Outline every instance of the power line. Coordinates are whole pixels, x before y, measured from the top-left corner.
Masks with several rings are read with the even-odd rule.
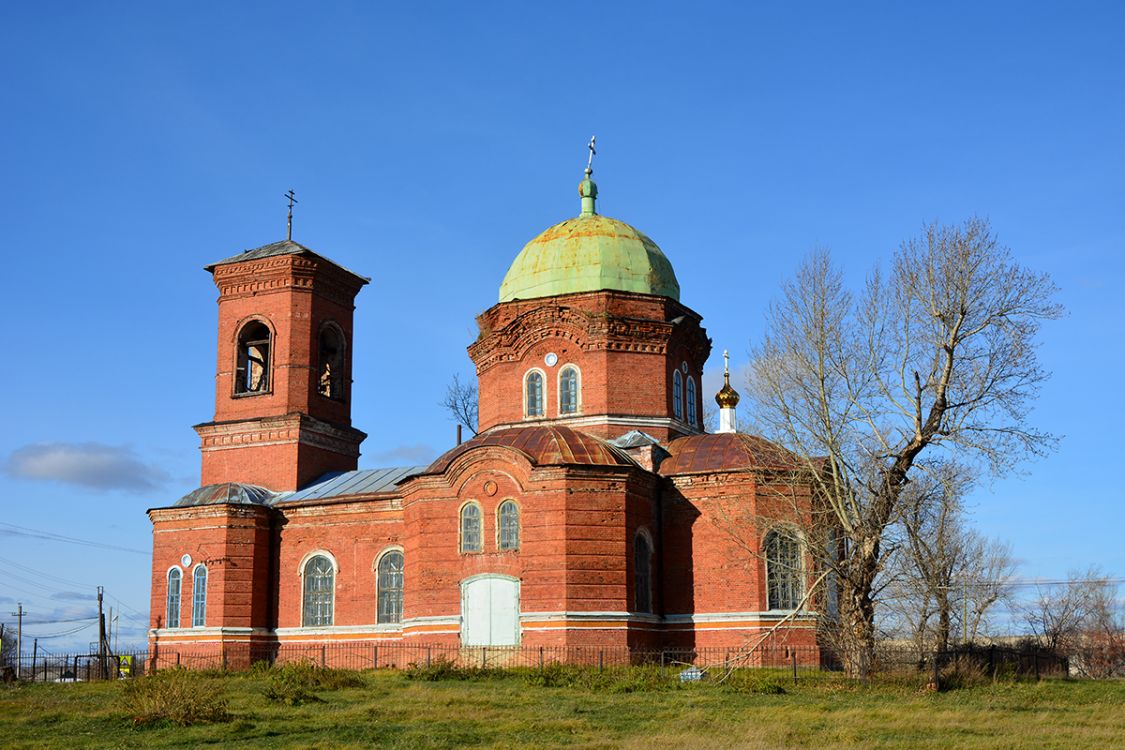
[[[9,534],[78,545],[143,555],[148,556],[149,552],[136,549],[62,535],[3,522],[0,522],[0,527],[5,527],[4,532]]]

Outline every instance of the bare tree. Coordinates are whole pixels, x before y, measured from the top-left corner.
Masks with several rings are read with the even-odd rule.
[[[459,375],[455,374],[440,405],[448,411],[451,420],[463,425],[472,432],[475,437],[477,433],[478,421],[478,390],[476,384],[462,384]]]
[[[1014,567],[1009,547],[1003,542],[987,539],[967,526],[962,500],[971,483],[967,469],[952,463],[943,463],[912,481],[902,493],[900,531],[903,539],[888,570],[891,581],[885,599],[892,621],[908,632],[921,659],[930,651],[944,651],[959,633],[962,641],[973,641],[986,625],[988,614],[997,603],[1007,598],[1010,591],[1009,581]]]
[[[1071,657],[1073,666],[1088,676],[1098,678],[1125,675],[1125,615],[1117,598],[1117,585],[1096,567],[1092,567],[1084,574],[1070,573],[1067,583],[1039,586],[1035,600],[1024,606],[1023,616],[1041,646]]]
[[[807,460],[823,507],[822,523],[836,529],[843,539],[837,554],[823,556],[838,580],[843,662],[849,674],[862,675],[875,654],[874,591],[889,550],[883,545],[888,528],[900,518],[902,496],[918,471],[950,457],[1000,473],[1028,455],[1048,450],[1054,438],[1028,425],[1028,410],[1046,376],[1038,364],[1036,339],[1042,321],[1060,316],[1061,308],[1051,300],[1056,290],[1049,277],[1024,269],[994,239],[986,222],[975,218],[958,227],[927,225],[919,238],[903,243],[886,275],[873,271],[859,296],[849,293],[826,251],[812,253],[769,311],[767,334],[753,355],[750,389],[756,422],[773,438]]]

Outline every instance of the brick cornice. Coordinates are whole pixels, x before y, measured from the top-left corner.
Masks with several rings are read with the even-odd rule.
[[[546,338],[560,338],[572,341],[584,351],[615,351],[666,354],[672,338],[686,335],[705,360],[711,344],[699,325],[701,316],[675,301],[660,297],[606,291],[561,296],[539,300],[519,300],[497,304],[477,317],[481,336],[467,349],[480,374],[500,362],[517,361],[536,343]]]
[[[354,298],[363,285],[353,274],[346,273],[330,264],[319,262],[314,258],[297,255],[284,255],[218,266],[213,273],[213,279],[222,300],[287,291],[307,292],[317,294],[344,305],[354,305]]]
[[[299,443],[332,451],[343,455],[359,457],[359,444],[366,438],[366,434],[354,428],[330,424],[304,414],[293,413],[285,415],[198,424],[194,428],[201,439],[201,452],[270,445]]]

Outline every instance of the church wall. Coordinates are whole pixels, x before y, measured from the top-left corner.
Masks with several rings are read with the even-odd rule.
[[[154,510],[149,513],[154,525],[151,613],[154,643],[168,652],[186,649],[197,656],[220,655],[233,666],[248,662],[250,643],[259,641],[271,623],[274,592],[271,585],[272,520],[270,510],[260,506],[222,505],[192,508]],[[168,572],[175,565],[182,570],[179,622],[172,627],[164,620],[167,610]],[[194,571],[201,564],[207,568],[205,623],[197,628],[193,624]],[[191,556],[191,564],[184,568],[181,559],[185,553]]]
[[[795,507],[808,510],[807,486],[794,490],[790,484],[772,482],[756,472],[738,471],[678,476],[666,481],[664,496],[665,523],[664,527],[667,637],[670,645],[700,648],[737,648],[749,641],[755,642],[786,613],[768,612],[765,564],[762,556],[762,542],[766,533],[778,523],[791,525],[795,519]],[[815,633],[812,618],[802,617],[773,635],[772,643],[802,646],[799,658],[817,661]],[[806,514],[800,524],[809,522]]]
[[[376,561],[383,552],[402,545],[402,509],[397,497],[382,499],[295,507],[282,505],[278,507],[284,517],[280,524],[280,549],[278,571],[278,625],[281,641],[298,639],[308,636],[289,630],[302,628],[302,566],[313,553],[324,552],[335,562],[334,629],[342,632],[333,635],[329,630],[320,636],[348,638],[357,636],[356,627],[367,628],[366,637],[374,636],[376,628]],[[398,627],[388,627],[382,635],[399,636]]]

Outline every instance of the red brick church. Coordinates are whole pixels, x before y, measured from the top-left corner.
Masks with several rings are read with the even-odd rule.
[[[150,644],[157,649],[212,651],[242,662],[290,644],[431,644],[445,646],[591,646],[626,650],[736,648],[782,624],[769,638],[803,647],[802,659],[815,658],[815,611],[803,598],[811,567],[800,528],[809,511],[809,487],[794,456],[763,439],[735,431],[737,395],[728,382],[715,397],[720,407],[718,432],[705,432],[702,373],[712,347],[698,313],[683,304],[673,267],[658,245],[631,225],[596,214],[597,188],[588,171],[580,184],[581,214],[541,232],[520,251],[501,283],[498,303],[478,316],[479,336],[468,347],[479,381],[479,435],[447,451],[428,466],[357,469],[364,433],[351,425],[352,353],[365,339],[353,331],[354,298],[370,280],[289,239],[207,265],[220,294],[214,418],[195,427],[201,439],[203,485],[172,504],[148,511],[154,528]]]

